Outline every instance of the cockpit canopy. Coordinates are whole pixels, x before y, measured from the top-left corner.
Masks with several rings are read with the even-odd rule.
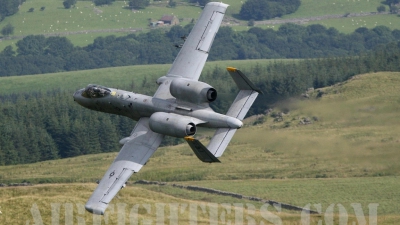
[[[82,96],[88,98],[99,98],[107,96],[111,93],[111,90],[105,87],[98,85],[93,84],[89,84],[82,93]]]

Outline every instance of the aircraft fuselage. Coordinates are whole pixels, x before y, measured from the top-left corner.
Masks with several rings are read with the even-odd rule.
[[[150,117],[153,113],[160,112],[171,113],[191,117],[200,121],[198,126],[213,128],[233,128],[238,129],[243,125],[241,121],[235,118],[214,112],[210,107],[206,106],[193,104],[185,102],[180,103],[174,98],[166,100],[122,90],[112,88],[108,88],[96,85],[88,85],[88,87],[76,91],[73,96],[75,101],[81,105],[89,109],[108,113],[126,116],[136,121],[143,117]],[[93,92],[90,88],[97,88],[97,92]]]

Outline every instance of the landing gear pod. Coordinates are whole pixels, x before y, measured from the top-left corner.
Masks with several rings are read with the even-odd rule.
[[[192,122],[192,118],[172,113],[157,112],[152,114],[149,120],[149,126],[152,131],[158,133],[170,136],[181,138],[188,136],[194,136],[197,130],[196,125]]]

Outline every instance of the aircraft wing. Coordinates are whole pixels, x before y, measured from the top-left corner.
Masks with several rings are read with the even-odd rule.
[[[182,47],[166,76],[168,78],[172,79],[176,77],[181,77],[193,80],[198,80],[207,59],[209,51],[219,28],[228,5],[223,3],[215,2],[209,2],[204,8],[198,20]],[[169,82],[164,82],[165,86],[161,84],[154,97],[166,99],[172,97],[169,93]]]
[[[125,143],[116,158],[99,183],[99,184],[85,206],[87,210],[95,214],[103,215],[109,203],[123,186],[133,173],[138,172],[156,150],[165,136],[151,131],[148,124],[149,118],[141,118],[137,123],[129,138],[124,138]]]

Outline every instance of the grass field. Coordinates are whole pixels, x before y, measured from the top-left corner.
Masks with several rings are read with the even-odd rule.
[[[117,36],[127,34],[127,31],[122,32],[118,32],[113,29],[133,29],[137,28],[142,29],[145,33],[149,30],[148,26],[149,20],[158,20],[163,14],[173,14],[184,21],[180,24],[185,25],[193,18],[196,20],[201,11],[200,7],[191,6],[185,3],[179,5],[175,8],[167,8],[165,2],[160,2],[153,3],[145,9],[134,12],[125,8],[127,1],[116,1],[110,6],[103,6],[95,7],[91,1],[78,1],[76,8],[64,9],[62,1],[56,0],[29,0],[22,4],[18,13],[12,17],[8,17],[0,24],[0,28],[10,23],[15,27],[14,36],[23,36],[31,34],[53,34],[58,33],[62,36],[67,36],[75,45],[84,46],[90,43],[98,36],[117,35]],[[282,17],[283,19],[294,18],[304,18],[327,15],[339,15],[349,13],[372,12],[376,12],[376,8],[381,5],[380,0],[339,0],[335,1],[325,0],[303,0],[302,4],[297,12]],[[372,28],[376,25],[384,25],[394,29],[400,29],[400,18],[395,15],[380,15],[376,16],[354,18],[354,20],[363,19],[359,24],[350,22],[351,18],[331,19],[323,20],[309,23],[319,23],[329,27],[334,27],[341,32],[349,33],[362,26]],[[239,12],[243,1],[231,0],[226,0],[223,2],[230,5],[227,11],[227,16],[236,16]],[[13,40],[4,40],[0,42],[0,51],[9,45],[14,45],[18,39]],[[245,25],[232,27],[238,31],[250,29]],[[35,8],[34,12],[27,12],[31,8]],[[39,11],[42,6],[46,7],[44,11]],[[264,28],[272,28],[272,26],[260,26]],[[279,25],[274,25],[274,29],[279,28]],[[246,20],[241,22],[246,25]]]
[[[381,0],[333,0],[335,1],[329,0],[302,0],[301,5],[297,11],[292,14],[286,15],[282,18],[304,18],[316,16],[331,15],[339,15],[347,13],[375,12],[376,12],[378,6],[382,5]],[[388,7],[386,6],[386,7],[388,11]]]
[[[366,16],[350,18],[330,19],[322,20],[308,23],[311,24],[320,24],[326,27],[334,27],[344,33],[351,33],[355,30],[360,27],[365,27],[371,29],[377,26],[381,26],[382,25],[387,27],[391,29],[400,29],[399,25],[400,23],[400,17],[395,15],[385,14],[381,14],[383,15]]]
[[[221,196],[198,193],[191,191],[179,190],[181,196],[177,197],[172,194],[157,190],[151,190],[156,187],[129,186],[120,192],[108,209],[105,216],[99,217],[84,211],[83,206],[91,192],[95,188],[95,184],[49,184],[30,187],[8,188],[3,188],[0,194],[0,204],[2,212],[0,216],[0,224],[33,224],[40,218],[44,224],[99,224],[100,219],[102,224],[133,224],[137,221],[141,224],[146,221],[154,224],[161,221],[171,225],[175,220],[181,224],[189,224],[189,221],[197,221],[197,224],[227,224],[230,220],[232,225],[238,219],[234,216],[243,216],[242,221],[246,224],[251,221],[268,224],[278,217],[282,224],[300,224],[301,218],[300,212],[286,211],[277,212],[271,205],[267,208],[270,213],[261,210],[265,206],[254,204],[248,201]],[[394,224],[399,221],[399,216],[379,214],[380,204],[378,208],[378,224]],[[311,215],[311,225],[328,219],[330,215]],[[357,220],[350,206],[348,218],[349,224]],[[287,186],[279,184],[275,187],[285,188]],[[365,213],[365,220],[369,222],[369,216]],[[193,213],[192,208],[197,208],[197,213]],[[335,222],[339,218],[336,213]],[[123,217],[126,223],[121,223]],[[325,204],[321,210],[325,211]],[[201,211],[202,206],[206,211]],[[40,213],[40,217],[36,216]]]
[[[400,73],[381,72],[356,76],[348,81],[310,93],[310,99],[292,100],[277,104],[272,112],[286,111],[279,123],[267,115],[265,123],[249,126],[254,122],[253,118],[246,119],[246,126],[238,131],[229,147],[221,158],[222,164],[205,164],[199,161],[185,144],[173,147],[160,148],[141,171],[132,177],[131,182],[140,179],[166,181],[202,186],[253,196],[270,199],[303,207],[309,204],[321,204],[322,212],[326,212],[331,204],[341,204],[349,215],[349,224],[357,220],[352,204],[359,203],[365,215],[369,215],[369,204],[377,204],[378,224],[398,224],[400,220],[400,206],[397,200],[400,196],[400,170],[398,150],[400,146],[400,118],[398,114],[400,107],[400,99],[398,89],[400,82]],[[51,203],[59,203],[65,208],[65,203],[84,204],[94,187],[93,182],[102,177],[104,172],[115,157],[117,153],[105,153],[58,160],[46,161],[33,164],[6,166],[0,167],[0,183],[7,183],[27,181],[38,183],[67,183],[85,182],[85,184],[48,184],[30,187],[2,188],[0,194],[1,218],[5,224],[18,224],[13,221],[33,220],[29,211],[36,202],[43,217],[50,220]],[[167,187],[135,185],[122,191],[112,203],[141,204],[150,204],[154,211],[158,203],[217,203],[220,208],[222,203],[249,203],[237,199]],[[300,224],[301,215],[297,212],[283,210],[278,216],[283,219],[283,224]],[[300,126],[299,121],[305,117],[314,118],[312,124]],[[155,219],[156,215],[149,213],[142,213],[140,218]],[[81,212],[87,224],[91,222],[92,216]],[[327,214],[320,217],[315,215],[311,219],[314,225]],[[258,211],[256,221],[265,219]],[[201,217],[202,222],[207,223],[207,215]],[[324,94],[319,98],[315,97],[321,90]],[[262,205],[254,203],[257,210]],[[64,213],[61,207],[61,221]],[[187,214],[182,214],[184,222]],[[117,217],[111,214],[112,221]],[[79,209],[74,204],[74,211]]]

